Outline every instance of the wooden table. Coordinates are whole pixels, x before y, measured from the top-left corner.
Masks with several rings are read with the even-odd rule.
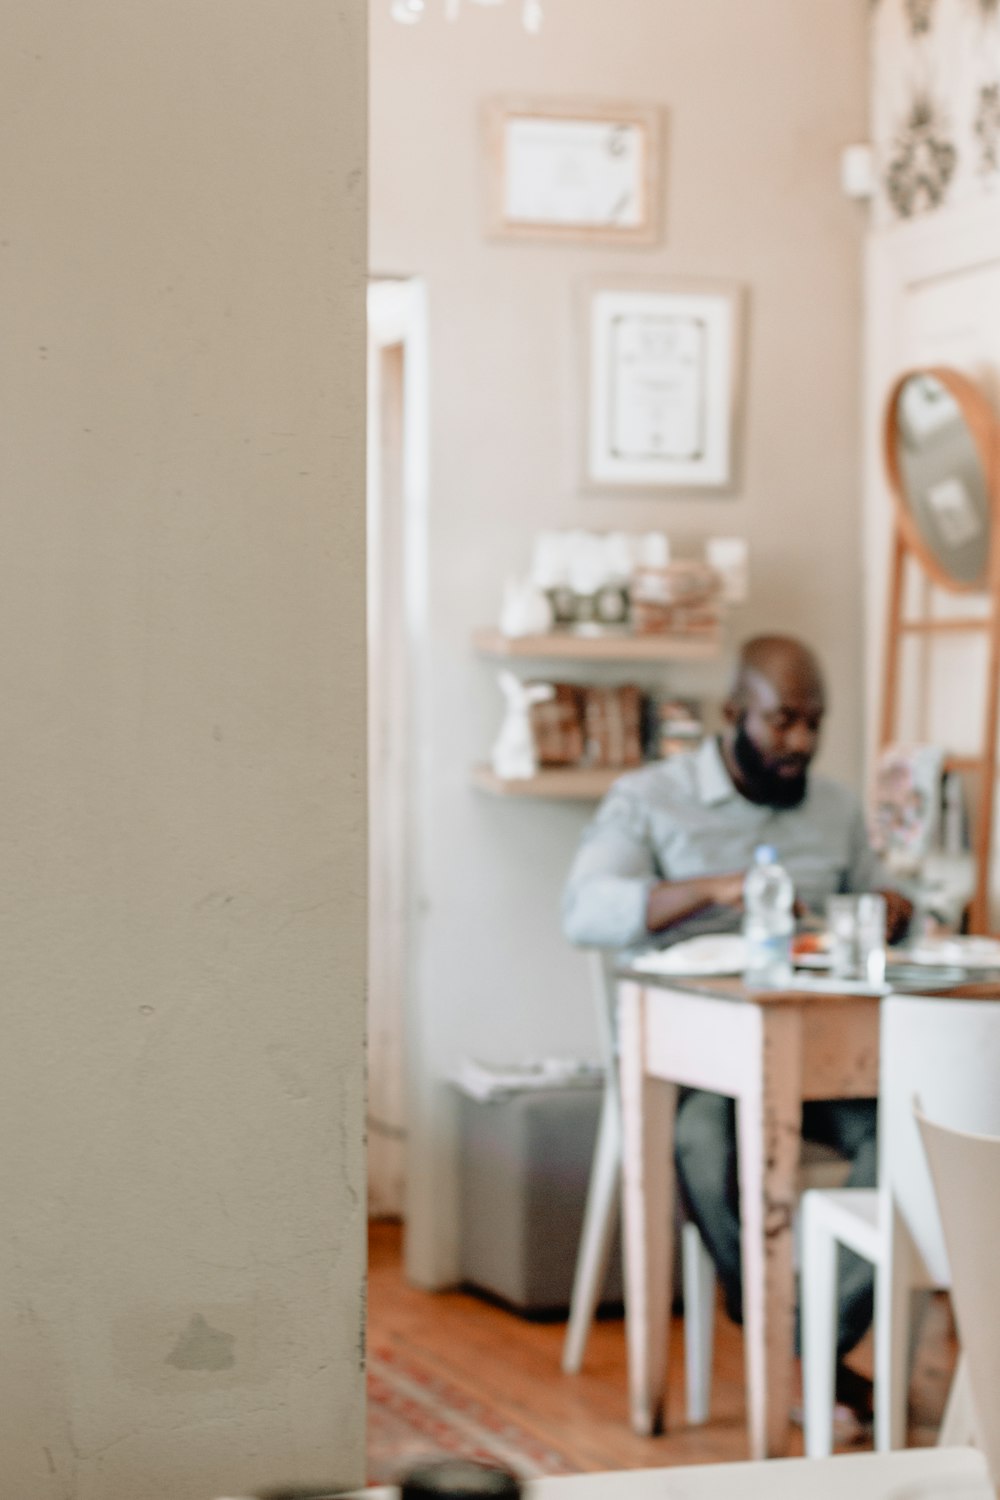
[[[875,996],[822,993],[806,990],[752,992],[736,979],[680,980],[625,969],[619,985],[619,1032],[623,1133],[624,1223],[629,1400],[632,1427],[643,1436],[664,1431],[673,1243],[674,1164],[673,1133],[678,1085],[702,1088],[736,1098],[740,1200],[745,1361],[750,1454],[755,1459],[787,1454],[792,1393],[794,1296],[793,1229],[803,1101],[875,1097],[878,1090],[879,1002]],[[950,984],[926,971],[898,989],[983,999],[1000,997],[1000,974]]]
[[[751,1457],[758,1459],[787,1453],[792,1392],[794,1295],[793,1229],[803,1101],[877,1095],[879,1003],[876,997],[791,992],[751,992],[738,980],[680,981],[629,971],[620,984],[620,1056],[624,1146],[624,1217],[629,1398],[632,1427],[647,1436],[664,1430],[673,1240],[674,1165],[673,1134],[677,1087],[685,1084],[736,1098],[737,1107],[747,1408]]]

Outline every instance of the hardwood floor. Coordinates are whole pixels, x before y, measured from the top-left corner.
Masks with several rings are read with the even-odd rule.
[[[511,1419],[573,1458],[579,1470],[603,1470],[742,1460],[748,1458],[744,1415],[741,1335],[720,1310],[717,1318],[711,1421],[699,1428],[684,1424],[682,1328],[675,1324],[668,1410],[669,1434],[652,1440],[636,1437],[628,1427],[624,1338],[622,1320],[599,1320],[592,1332],[582,1374],[566,1377],[559,1368],[565,1323],[536,1324],[465,1292],[426,1293],[407,1285],[402,1270],[400,1225],[378,1221],[370,1226],[369,1342],[399,1347],[503,1418]],[[947,1297],[932,1297],[922,1328],[911,1394],[911,1444],[933,1444],[955,1359],[955,1342]],[[858,1368],[870,1373],[870,1347],[863,1345],[853,1358]],[[794,1452],[801,1453],[801,1435],[796,1431]]]

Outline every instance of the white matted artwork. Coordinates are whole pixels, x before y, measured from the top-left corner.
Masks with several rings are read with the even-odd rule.
[[[587,359],[585,481],[595,487],[727,489],[734,483],[738,375],[741,357],[741,291],[734,284],[593,285],[588,289],[586,323]]]
[[[652,245],[659,236],[659,184],[661,153],[662,113],[657,107],[502,99],[491,101],[484,107],[489,169],[489,227],[493,236],[534,239],[571,239],[605,243]]]

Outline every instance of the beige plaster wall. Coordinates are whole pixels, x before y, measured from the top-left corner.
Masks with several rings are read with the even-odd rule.
[[[449,1099],[439,1081],[463,1052],[501,1060],[549,1051],[595,1052],[583,962],[564,945],[558,926],[558,891],[587,812],[579,806],[489,801],[466,786],[467,766],[485,755],[499,723],[501,701],[490,665],[473,659],[469,634],[496,617],[504,575],[526,567],[532,534],[542,527],[666,528],[682,556],[712,533],[744,535],[750,542],[753,592],[732,633],[774,628],[800,632],[817,645],[829,667],[832,709],[824,759],[827,768],[853,779],[860,766],[859,348],[862,211],[839,192],[839,151],[867,135],[867,5],[864,0],[698,0],[548,0],[542,36],[525,38],[514,7],[464,10],[457,26],[432,2],[421,26],[397,27],[381,0],[372,7],[372,265],[376,272],[422,274],[428,283],[432,401],[426,727],[417,747],[427,766],[413,1029],[415,1133],[411,1146],[411,1267],[422,1280],[446,1280],[455,1270]],[[580,281],[595,274],[732,278],[747,288],[749,319],[741,471],[735,494],[725,498],[586,498],[579,486],[577,394],[580,365],[576,296]],[[668,111],[665,234],[649,251],[488,242],[484,234],[479,108],[497,94],[652,102]],[[674,687],[718,695],[724,674],[675,673]]]
[[[363,1270],[363,370],[365,50],[363,7],[314,1],[8,0],[0,65],[1,412],[0,685],[4,728],[0,784],[3,1045],[0,1049],[0,1465],[2,1493],[25,1500],[202,1500],[268,1479],[363,1478],[362,1304]]]

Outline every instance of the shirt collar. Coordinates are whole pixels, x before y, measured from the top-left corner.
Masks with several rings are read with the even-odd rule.
[[[704,805],[711,806],[736,798],[738,794],[723,760],[718,739],[714,734],[704,740],[697,753],[697,775],[700,799]]]

